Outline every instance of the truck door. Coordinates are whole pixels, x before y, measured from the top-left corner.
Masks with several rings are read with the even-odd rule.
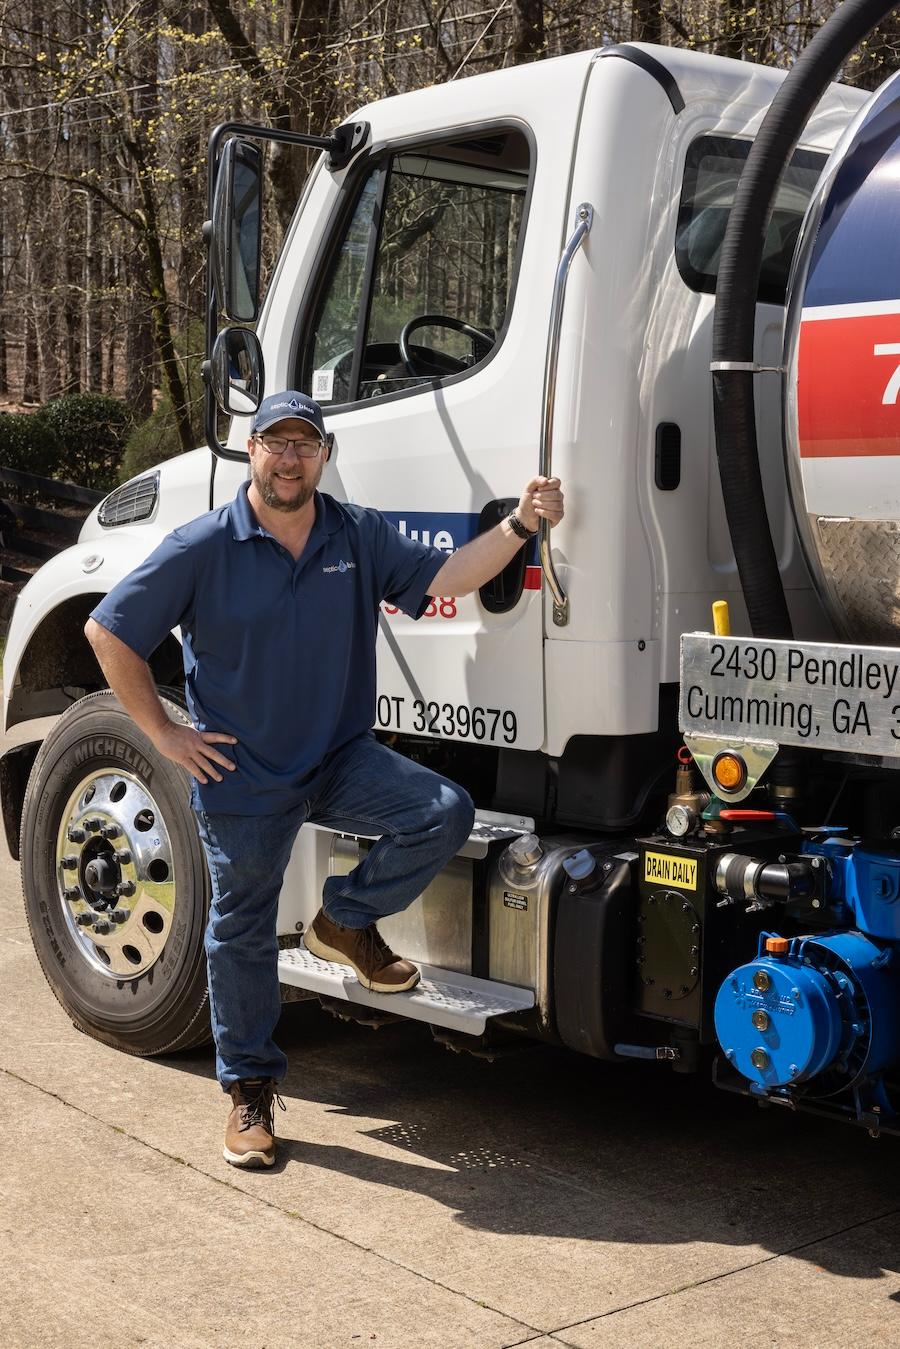
[[[524,130],[508,126],[473,135],[434,139],[380,156],[361,174],[351,208],[332,236],[318,292],[309,298],[307,334],[298,353],[299,386],[323,403],[338,447],[322,485],[336,496],[380,509],[399,530],[450,553],[501,518],[537,467],[537,407],[531,427],[508,415],[525,390],[504,349],[513,310],[529,203],[531,149]],[[381,729],[533,749],[543,742],[540,582],[536,556],[530,556],[481,596],[435,598],[417,624],[395,609],[383,605],[380,628],[378,724]]]
[[[380,509],[399,530],[450,552],[500,520],[538,469],[543,367],[554,275],[567,222],[569,152],[588,61],[577,57],[575,71],[510,72],[506,91],[493,79],[492,107],[480,124],[471,120],[473,101],[461,85],[391,99],[370,109],[373,147],[332,191],[324,229],[313,239],[301,218],[293,263],[289,237],[273,290],[298,288],[293,315],[275,294],[260,326],[269,391],[293,384],[321,402],[337,444],[321,486],[336,497]],[[419,623],[383,605],[379,643],[378,728],[494,746],[536,749],[544,742],[542,592],[536,548],[530,545],[499,583],[471,597],[436,597]],[[536,149],[543,135],[549,147],[539,176]],[[436,107],[429,130],[421,111]]]

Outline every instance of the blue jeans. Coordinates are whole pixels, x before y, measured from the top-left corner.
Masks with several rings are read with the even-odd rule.
[[[380,744],[371,733],[354,740],[337,752],[309,798],[284,815],[249,816],[197,814],[211,880],[212,902],[205,942],[217,1075],[224,1089],[243,1078],[268,1077],[281,1080],[288,1062],[272,1038],[280,1013],[276,927],[277,905],[283,877],[299,828],[307,821],[339,830],[357,827],[382,835],[350,874],[326,878],[322,905],[332,921],[358,929],[408,907],[468,839],[474,816],[472,801],[463,788]]]

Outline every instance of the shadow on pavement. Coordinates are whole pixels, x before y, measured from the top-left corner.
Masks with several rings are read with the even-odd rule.
[[[604,1243],[720,1243],[801,1257],[832,1273],[854,1278],[884,1278],[884,1271],[900,1271],[900,1224],[876,1219],[900,1214],[900,1143],[894,1139],[871,1140],[862,1130],[772,1109],[720,1092],[705,1079],[678,1077],[661,1065],[605,1065],[547,1046],[530,1047],[492,1064],[438,1047],[423,1026],[397,1025],[376,1031],[338,1023],[310,1003],[286,1007],[277,1036],[292,1063],[281,1090],[286,1099],[314,1103],[361,1123],[359,1135],[380,1145],[371,1151],[291,1137],[291,1113],[280,1117],[279,1171],[296,1164],[427,1197],[454,1213],[454,1220],[478,1232],[530,1235]],[[213,1078],[211,1058],[198,1054],[168,1061],[171,1067]],[[863,1243],[828,1239],[864,1223],[873,1223]],[[378,1118],[391,1122],[366,1128]]]

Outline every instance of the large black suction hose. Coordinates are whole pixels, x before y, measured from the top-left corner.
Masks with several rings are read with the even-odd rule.
[[[753,375],[755,311],[765,237],[778,185],[811,112],[853,49],[894,7],[883,0],[844,0],[802,53],[782,85],[762,123],[741,176],[725,234],[718,274],[713,337],[713,391],[717,456],[730,534],[753,635],[775,639],[791,639],[792,628],[766,511],[760,471],[756,430]],[[722,362],[747,366],[743,369],[714,368]]]

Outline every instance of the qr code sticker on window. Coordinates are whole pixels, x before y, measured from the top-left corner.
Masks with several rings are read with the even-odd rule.
[[[333,398],[334,369],[322,369],[313,371],[312,390],[312,397],[318,401],[327,401]]]

